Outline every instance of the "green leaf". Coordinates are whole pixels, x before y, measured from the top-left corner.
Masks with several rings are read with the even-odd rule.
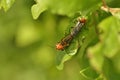
[[[78,53],[80,58],[82,58],[84,56],[86,49],[88,46],[88,44],[89,46],[94,39],[96,43],[97,38],[96,40],[97,35],[96,34],[95,27],[93,26],[89,26],[92,24],[90,23],[94,21],[92,20],[91,22],[87,22],[80,31],[77,36],[75,36],[73,40],[70,44],[65,50],[65,51],[60,53],[57,57],[58,57],[57,60],[58,65],[61,65],[61,63],[63,67],[64,62],[70,59],[71,59],[72,56],[76,55]],[[67,60],[66,57],[67,56],[69,56],[70,58],[67,57]],[[91,18],[88,20],[87,21],[91,20]]]
[[[101,41],[102,39],[103,45],[102,44],[103,48],[103,51],[104,55],[108,57],[112,57],[117,54],[117,53],[120,49],[120,42],[119,38],[120,36],[119,35],[120,29],[119,25],[120,27],[120,20],[117,19],[113,17],[110,17],[104,20],[104,21],[99,24],[100,28],[104,31],[103,32],[100,37]]]
[[[100,0],[94,1],[96,0],[60,0],[62,1],[56,0],[43,0],[45,1],[41,0],[36,0],[36,4],[32,6],[32,10],[31,8],[32,14],[34,19],[37,19],[40,14],[46,10],[50,10],[53,14],[54,13],[62,15],[73,16],[76,12],[81,11],[83,12],[81,13],[86,13],[92,11],[90,10],[94,8],[95,9],[99,6],[100,2]],[[90,4],[87,4],[88,3]]]
[[[67,49],[64,50],[66,51],[60,51],[62,52],[58,53],[57,58],[57,69],[62,70],[64,66],[64,63],[72,58],[72,56],[74,56],[77,52],[79,48],[79,44],[78,41],[74,40],[72,42]]]
[[[80,74],[85,78],[90,80],[94,80],[100,76],[96,73],[97,72],[90,67],[88,67],[83,69],[80,71]]]
[[[63,51],[59,53],[58,52],[57,61],[57,69],[62,70],[64,66],[64,63],[69,60],[71,59],[72,55],[65,54],[67,53]]]
[[[99,24],[99,28],[101,31],[101,33],[99,37],[100,39],[99,43],[97,44],[93,47],[89,48],[88,52],[88,56],[90,60],[91,65],[98,71],[100,72],[102,71],[102,67],[104,62],[104,56],[105,56],[112,59],[115,55],[119,53],[120,47],[120,38],[119,34],[120,30],[120,22],[117,18],[113,17],[108,17],[110,18],[107,18],[104,20]]]
[[[116,70],[116,71],[120,73],[120,49],[117,54],[112,58],[113,63]]]
[[[99,72],[103,71],[102,70],[102,67],[104,59],[103,57],[103,53],[100,53],[102,49],[101,48],[101,44],[98,44],[93,47],[89,48],[88,52],[88,56],[90,60],[89,59],[91,66],[92,64],[93,68]]]
[[[120,19],[120,8],[110,8],[110,11],[112,15],[119,19]]]
[[[47,0],[42,1],[44,0],[38,0],[36,1],[37,3],[33,5],[31,9],[32,13],[34,19],[37,19],[41,13],[45,11],[46,9],[47,11]]]
[[[73,40],[71,44],[70,44],[68,48],[65,49],[66,53],[70,55],[75,55],[77,52],[79,48],[79,42],[77,40]]]
[[[0,10],[2,8],[6,11],[12,6],[15,1],[16,0],[1,0],[0,3]]]
[[[120,73],[116,68],[113,63],[112,60],[111,60],[107,58],[104,59],[103,70],[102,72],[106,78],[106,80],[120,80]]]

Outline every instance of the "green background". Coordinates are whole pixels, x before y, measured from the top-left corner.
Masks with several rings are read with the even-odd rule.
[[[120,80],[120,23],[120,10],[117,14],[113,15],[109,12],[107,13],[101,10],[100,7],[102,4],[101,0],[60,0],[62,1],[56,0],[34,0],[36,1],[30,0],[0,0],[0,6],[1,10],[0,11],[0,80]],[[81,45],[81,47],[76,56],[74,53],[70,56],[63,52],[56,50],[55,45],[61,38],[65,36],[65,30],[69,30],[68,26],[74,13],[81,11],[82,15],[87,16],[88,21],[86,25],[88,29],[83,29],[79,37],[81,41],[81,36],[85,36],[86,38],[84,42],[80,41]],[[120,6],[119,4],[120,2],[119,0],[106,0],[108,6],[115,8],[119,8]],[[64,69],[60,70],[56,68],[57,64],[64,65]],[[64,61],[68,61],[65,64]],[[66,50],[69,51],[70,49]],[[74,47],[74,42],[73,45]]]

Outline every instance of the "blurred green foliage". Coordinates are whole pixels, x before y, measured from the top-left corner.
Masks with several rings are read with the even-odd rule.
[[[119,6],[120,0],[106,0],[108,6],[113,8],[114,12],[106,12],[101,10],[100,8],[102,4],[101,0],[60,0],[62,1],[56,0],[34,0],[36,1],[30,0],[0,0],[0,80],[120,80],[120,51],[120,11],[115,12],[115,7],[119,9],[120,5]],[[81,15],[87,17],[87,22],[84,27],[68,48],[66,51],[57,51],[55,48],[56,43],[63,37],[65,36],[65,30],[70,29],[73,20],[71,20],[77,12],[81,12]],[[76,47],[79,43],[81,48]],[[57,70],[61,68],[63,70]],[[70,50],[74,48],[74,50]],[[57,64],[57,69],[56,67]]]
[[[6,11],[11,7],[15,0],[0,0],[0,10],[2,8]]]

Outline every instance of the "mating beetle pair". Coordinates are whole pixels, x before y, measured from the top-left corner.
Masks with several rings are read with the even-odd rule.
[[[70,43],[73,39],[80,31],[82,27],[83,27],[86,22],[86,19],[84,18],[78,18],[77,21],[76,25],[75,25],[71,31],[71,33],[63,38],[62,37],[61,41],[56,44],[56,49],[58,50],[62,50],[62,51],[67,47],[68,47]]]

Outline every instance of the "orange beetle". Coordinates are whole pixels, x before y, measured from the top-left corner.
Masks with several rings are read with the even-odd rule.
[[[60,43],[59,42],[56,46],[56,49],[59,50],[64,50],[64,48],[65,46]]]

